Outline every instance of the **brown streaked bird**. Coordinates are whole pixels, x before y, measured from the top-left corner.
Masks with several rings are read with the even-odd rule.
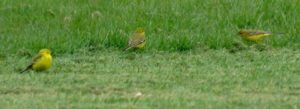
[[[126,51],[132,48],[136,49],[140,49],[144,47],[146,43],[145,32],[144,28],[137,28],[133,35],[131,35],[133,36],[129,38],[128,43],[128,47],[124,50]]]

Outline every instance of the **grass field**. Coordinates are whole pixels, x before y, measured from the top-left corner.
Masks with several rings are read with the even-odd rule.
[[[203,108],[220,109],[238,109],[242,108],[259,109],[265,108],[276,109],[300,109],[300,38],[298,34],[300,27],[300,0],[208,0],[204,1],[196,0],[74,0],[70,1],[64,0],[0,0],[0,108],[28,108],[32,109],[49,108],[95,108],[162,109],[198,109]],[[41,48],[50,48],[53,52],[54,61],[53,66],[49,71],[38,73],[32,71],[25,74],[17,73],[30,62],[30,58]],[[244,42],[237,36],[237,31],[242,28],[252,28],[265,30],[275,33],[261,42],[266,46],[261,49],[256,45],[248,45],[240,51],[235,44]],[[126,47],[127,39],[137,27],[145,27],[148,41],[145,50],[124,52],[122,50]]]

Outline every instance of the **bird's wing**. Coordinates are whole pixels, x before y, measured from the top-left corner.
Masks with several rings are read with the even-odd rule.
[[[124,50],[126,51],[132,48],[133,47],[138,45],[146,41],[145,38],[146,37],[142,37],[137,40],[133,41],[131,37],[130,40],[130,41],[127,48]]]
[[[40,58],[44,55],[41,54],[36,55],[34,58],[33,58],[31,63],[26,67],[27,68],[20,72],[21,73],[22,73],[32,68],[33,65],[40,59],[42,59]]]
[[[40,60],[43,55],[41,54],[39,54],[35,56],[32,60],[32,64],[36,63],[39,59]]]
[[[142,37],[138,39],[139,40],[133,41],[131,42],[129,46],[129,47],[133,47],[138,45],[144,42],[145,42],[145,37]]]
[[[253,31],[249,32],[249,34],[250,36],[262,34],[269,34],[267,32],[263,31]]]

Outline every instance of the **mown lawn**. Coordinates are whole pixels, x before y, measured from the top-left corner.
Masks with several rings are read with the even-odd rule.
[[[294,0],[194,0],[68,0],[0,0],[0,108],[13,108],[18,109],[23,108],[36,109],[47,108],[51,109],[56,108],[99,108],[170,109],[197,109],[201,108],[222,109],[239,109],[243,108],[258,109],[266,108],[275,109],[300,109],[300,39],[299,35],[300,25],[300,0]],[[54,61],[53,66],[48,72],[28,72],[24,74],[19,73],[31,60],[38,50],[44,48],[52,49]],[[123,52],[122,50],[126,47],[128,38],[137,27],[144,27],[146,31],[147,43],[145,49],[136,51]],[[236,33],[242,28],[259,29],[273,33],[259,44],[244,43]]]
[[[31,59],[18,57],[12,57],[5,59],[1,59],[0,94],[0,104],[2,108],[90,108],[125,108],[146,109],[161,108],[159,109],[208,108],[249,108],[296,109],[300,107],[300,80],[299,55],[300,51],[294,51],[286,49],[275,49],[261,52],[254,50],[241,51],[233,54],[226,50],[213,50],[193,52],[175,53],[156,52],[128,53],[112,51],[108,51],[93,53],[83,52],[70,55],[55,56],[53,68],[47,72],[29,72],[25,74],[19,74],[18,71]]]

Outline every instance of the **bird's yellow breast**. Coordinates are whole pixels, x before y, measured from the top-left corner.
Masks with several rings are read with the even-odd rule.
[[[49,54],[44,54],[39,58],[41,59],[39,59],[33,64],[32,69],[36,71],[41,71],[46,70],[50,68],[52,63],[52,56]]]
[[[268,35],[265,34],[259,34],[257,35],[249,36],[245,36],[243,37],[247,40],[254,41],[259,41],[264,37]]]

